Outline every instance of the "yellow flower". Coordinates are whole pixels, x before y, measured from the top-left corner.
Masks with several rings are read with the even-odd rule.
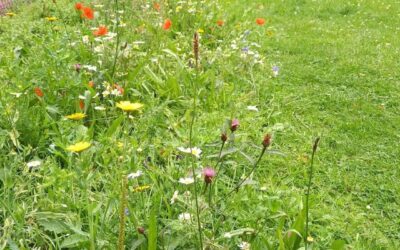
[[[86,117],[86,114],[82,113],[76,113],[66,116],[65,117],[65,118],[73,120],[80,120]]]
[[[180,6],[177,6],[175,10],[176,12],[180,12],[180,10],[184,7]]]
[[[118,103],[117,102],[116,106],[124,111],[128,112],[132,111],[136,111],[141,109],[144,105],[140,103],[132,103],[129,101],[122,101]]]
[[[55,21],[58,19],[55,17],[46,17],[46,20],[49,21]]]
[[[73,145],[68,146],[67,149],[69,151],[77,153],[81,152],[87,149],[91,146],[91,143],[87,142],[79,142]]]
[[[6,16],[7,16],[11,17],[17,15],[15,13],[11,12],[7,12],[6,14],[5,12]]]
[[[307,239],[308,242],[310,243],[314,242],[314,238],[310,236],[308,236]]]
[[[141,192],[145,190],[150,188],[150,186],[148,185],[143,185],[145,186],[140,186],[133,189],[132,192]]]
[[[200,28],[196,31],[199,33],[204,33],[204,30]]]

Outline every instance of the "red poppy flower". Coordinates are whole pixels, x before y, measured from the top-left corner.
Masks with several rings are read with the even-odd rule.
[[[153,6],[155,10],[160,11],[161,8],[159,3],[155,2],[154,2]]]
[[[91,20],[94,19],[94,11],[89,7],[83,7],[83,12],[82,16],[86,18]]]
[[[82,10],[84,6],[83,5],[82,3],[78,2],[75,4],[75,9],[78,10]]]
[[[166,19],[162,27],[164,30],[169,30],[172,25],[172,21],[170,19]]]
[[[40,88],[39,87],[35,87],[34,90],[35,93],[37,97],[43,97],[44,95],[44,94]]]
[[[85,106],[85,104],[83,100],[80,100],[79,102],[79,106],[81,110],[83,110]]]
[[[216,22],[218,26],[223,26],[224,25],[224,21],[222,20],[217,20],[217,22]]]
[[[99,28],[92,33],[96,36],[103,36],[107,34],[108,32],[108,30],[106,26],[99,26]]]
[[[257,18],[256,21],[257,25],[260,25],[261,26],[265,24],[265,19],[261,18]]]

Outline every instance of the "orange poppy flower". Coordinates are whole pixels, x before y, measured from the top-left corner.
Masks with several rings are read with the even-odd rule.
[[[224,25],[224,21],[222,20],[217,20],[217,22],[216,22],[218,26],[223,26]]]
[[[153,6],[155,10],[160,11],[161,8],[159,3],[155,2],[154,2]]]
[[[35,87],[34,90],[35,93],[37,97],[43,97],[44,95],[44,94],[40,88],[39,87]]]
[[[96,36],[103,36],[107,34],[108,32],[108,30],[106,26],[99,26],[99,28],[92,33]]]
[[[93,81],[89,81],[88,86],[88,87],[93,88],[94,86],[94,82]]]
[[[86,18],[91,20],[94,19],[94,11],[89,7],[83,7],[83,12],[82,16]]]
[[[80,100],[79,102],[79,106],[81,110],[83,110],[85,106],[85,104],[83,100]]]
[[[75,4],[75,9],[78,10],[82,10],[83,6],[84,7],[82,3],[78,2]]]
[[[114,84],[113,87],[119,91],[122,96],[124,93],[124,88],[117,84]]]
[[[265,24],[265,19],[263,18],[257,18],[256,21],[257,25],[260,25],[261,26]]]
[[[170,19],[166,19],[162,27],[164,30],[169,30],[172,25],[172,21]]]

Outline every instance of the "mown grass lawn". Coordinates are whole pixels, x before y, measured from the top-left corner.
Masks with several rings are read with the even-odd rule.
[[[150,1],[113,1],[81,2],[97,11],[93,20],[82,20],[72,1],[58,0],[55,5],[52,1],[34,1],[28,5],[16,5],[11,14],[0,17],[0,198],[0,247],[7,249],[58,249],[62,248],[91,249],[115,249],[119,240],[129,249],[200,249],[194,190],[197,185],[203,246],[212,249],[246,249],[246,242],[254,249],[291,249],[305,246],[294,246],[291,241],[305,236],[303,224],[295,225],[303,213],[313,139],[321,138],[314,164],[314,178],[312,183],[309,234],[313,239],[309,246],[318,249],[340,249],[341,243],[346,243],[345,249],[396,249],[400,247],[399,167],[400,163],[399,130],[400,118],[399,47],[400,7],[396,1],[238,1],[159,1],[160,10]],[[249,173],[262,148],[263,136],[268,133],[273,136],[272,143],[253,174],[237,191],[229,192]],[[201,172],[205,165],[220,169],[209,194]],[[139,111],[127,113],[116,106],[121,100],[145,104]],[[192,44],[195,31],[200,35],[200,67],[196,70]],[[89,142],[91,147],[80,153],[68,152],[68,146],[80,141]],[[200,158],[192,157],[177,148],[192,146],[202,149]],[[229,134],[221,163],[216,167],[223,132]],[[92,30],[104,24],[110,33],[103,37],[95,37]],[[77,112],[86,114],[83,119],[75,121],[64,117]],[[239,128],[232,133],[228,127],[233,118],[240,120]],[[167,18],[171,20],[172,26],[165,30],[161,27]],[[196,183],[190,184],[193,168],[197,174]],[[257,25],[256,18],[265,18],[265,25]],[[117,239],[124,230],[125,239]]]

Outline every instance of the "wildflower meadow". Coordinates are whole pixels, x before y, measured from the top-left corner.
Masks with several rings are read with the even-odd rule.
[[[59,0],[0,0],[0,249],[243,249],[334,249],[400,249],[400,99],[399,48],[400,6],[397,1],[385,0],[286,0],[186,0],[105,0],[81,1]]]

